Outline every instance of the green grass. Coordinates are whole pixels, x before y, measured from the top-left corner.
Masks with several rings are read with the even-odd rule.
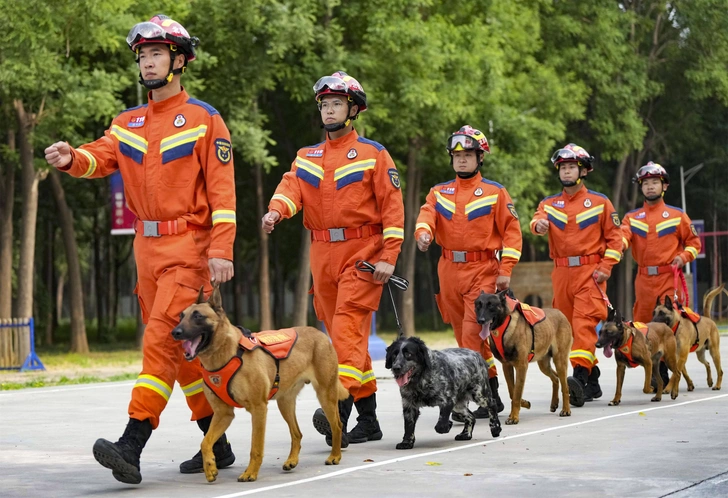
[[[59,347],[48,348],[44,347],[37,348],[37,353],[47,370],[66,368],[92,368],[110,366],[127,366],[142,361],[142,352],[134,347],[134,343],[118,343],[113,345],[90,345],[91,350],[88,354],[70,353]]]
[[[137,377],[137,373],[127,373],[123,374],[113,375],[109,377],[102,377],[83,375],[79,377],[71,378],[64,376],[56,380],[47,380],[41,377],[25,382],[0,382],[0,391],[7,390],[16,390],[28,388],[34,388],[80,384],[87,384],[103,382],[109,382],[131,380]]]

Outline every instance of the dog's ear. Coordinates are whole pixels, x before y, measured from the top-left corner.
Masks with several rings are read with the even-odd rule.
[[[222,299],[221,294],[219,289],[219,285],[215,285],[212,294],[208,303],[212,308],[216,312],[222,311]]]
[[[401,340],[397,339],[389,346],[386,349],[385,368],[390,369],[392,368],[395,359],[398,351]]]
[[[504,290],[496,293],[501,303],[506,303],[506,300],[507,290]]]
[[[619,310],[615,310],[615,317],[616,321],[618,324],[622,324],[623,320],[623,318]]]
[[[659,306],[663,303],[661,303],[661,299],[659,295],[658,295],[656,299],[656,305],[654,306]]]
[[[418,362],[423,365],[425,369],[431,370],[432,366],[430,358],[429,350],[425,344],[420,338],[416,337],[412,337],[411,339],[417,346],[417,354]]]
[[[204,285],[200,287],[200,288],[196,304],[202,304],[206,302],[204,295]]]
[[[615,315],[616,313],[614,308],[609,308],[608,313],[607,321],[610,322],[614,322],[615,320]]]
[[[664,301],[664,306],[669,309],[673,309],[673,305],[672,301],[669,296],[666,295]]]
[[[510,299],[516,300],[516,298],[512,288],[509,287],[509,288],[505,290],[505,294],[506,296],[512,298]]]

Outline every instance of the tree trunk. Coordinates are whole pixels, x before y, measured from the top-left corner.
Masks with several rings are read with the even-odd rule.
[[[47,236],[45,264],[46,286],[49,296],[53,296],[56,278],[55,273],[55,247],[56,225],[52,220],[47,220]],[[50,297],[46,322],[44,344],[50,347],[53,343],[53,338],[57,322],[56,318],[57,314],[55,308],[55,300]]]
[[[65,194],[61,182],[60,173],[55,169],[50,171],[51,185],[58,212],[62,237],[67,261],[70,293],[71,343],[71,352],[82,353],[89,353],[87,336],[86,332],[81,271],[74,225],[73,215],[66,201]]]
[[[418,145],[416,139],[410,139],[407,163],[407,180],[405,196],[405,238],[402,247],[403,270],[404,276],[410,283],[411,290],[403,293],[401,319],[405,335],[409,337],[415,335],[415,313],[414,304],[415,274],[416,242],[414,237],[409,234],[414,234],[419,207],[419,192],[420,174],[417,163]]]
[[[232,280],[233,286],[233,315],[234,323],[241,325],[243,324],[242,317],[243,319],[242,309],[243,283],[244,268],[240,256],[243,252],[239,249],[242,242],[242,237],[236,236],[234,243],[234,253],[236,256],[233,261],[234,267],[234,275]],[[238,205],[238,212],[242,212],[239,203]]]
[[[294,303],[293,326],[307,326],[309,305],[309,291],[311,284],[310,256],[311,236],[310,231],[302,226],[301,243],[299,253],[299,267],[296,284]]]
[[[105,229],[108,237],[107,254],[108,279],[106,289],[106,297],[105,299],[107,308],[108,320],[107,325],[111,330],[115,330],[117,325],[117,314],[118,292],[116,256],[115,244],[110,234],[110,228],[107,223]]]
[[[268,246],[268,234],[263,230],[260,222],[258,222],[259,242],[259,282],[260,330],[271,330],[273,324],[270,298],[271,294],[269,265],[270,266]],[[256,188],[256,196],[257,220],[261,220],[265,213],[263,185],[263,169],[261,163],[255,163],[254,169]]]
[[[94,271],[93,269],[95,291],[91,295],[95,302],[97,330],[97,341],[101,342],[106,333],[102,291],[105,287],[104,282],[103,259],[101,255],[102,248],[101,237],[101,230],[99,222],[99,211],[95,210],[93,217],[93,257]]]
[[[0,261],[0,318],[12,318],[12,272],[13,250],[13,216],[15,180],[15,164],[9,163],[4,165],[5,170],[0,179]],[[8,146],[11,151],[15,150],[15,131],[11,129],[8,133]]]

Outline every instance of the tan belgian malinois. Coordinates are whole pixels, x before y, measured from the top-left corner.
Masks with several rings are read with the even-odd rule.
[[[698,359],[706,368],[708,386],[715,390],[721,390],[723,372],[721,367],[720,348],[720,335],[716,323],[707,316],[700,316],[698,323],[694,323],[680,311],[669,297],[665,296],[664,303],[661,303],[658,295],[656,306],[653,312],[653,321],[667,324],[674,332],[677,340],[678,360],[677,370],[686,378],[688,392],[694,390],[694,383],[688,375],[685,365],[690,352],[695,352]],[[709,315],[715,298],[723,290],[725,283],[706,293],[703,300],[703,312]],[[705,357],[706,348],[709,351],[715,365],[717,378],[714,386],[710,364]],[[664,392],[671,391],[673,382],[679,382],[680,376],[672,376]]]
[[[545,317],[533,326],[529,324],[522,314],[509,304],[505,290],[494,295],[482,292],[475,301],[475,312],[478,323],[484,327],[480,337],[489,337],[491,349],[494,355],[502,364],[511,400],[511,412],[505,423],[509,425],[518,424],[521,406],[530,410],[531,404],[522,398],[529,361],[535,360],[543,373],[552,380],[552,396],[550,411],[555,412],[559,405],[559,383],[561,384],[562,404],[561,417],[571,415],[567,373],[569,365],[569,355],[573,339],[571,326],[563,313],[558,310],[549,308],[543,310]],[[503,356],[498,349],[496,339],[502,344]],[[556,372],[551,368],[552,359]],[[494,339],[495,334],[500,335]]]
[[[239,345],[247,340],[256,344],[265,342],[265,333],[244,336],[243,331],[230,323],[223,309],[219,288],[215,287],[209,302],[205,300],[202,288],[197,301],[182,313],[180,323],[172,332],[174,339],[184,341],[185,357],[189,361],[199,356],[206,378],[204,392],[214,411],[210,427],[201,444],[204,470],[207,481],[214,482],[218,473],[212,447],[230,425],[234,417],[234,407],[221,399],[206,382],[209,377],[215,385],[224,381],[219,374],[209,375],[213,372],[222,372],[237,358],[241,358],[240,366],[230,378],[227,388],[220,392],[223,397],[227,391],[234,402],[243,406],[252,416],[252,439],[249,465],[237,481],[255,481],[262,463],[268,402],[269,398],[276,400],[281,414],[288,425],[291,437],[291,451],[283,466],[283,470],[291,470],[298,465],[302,435],[296,417],[296,397],[306,383],[311,383],[332,429],[332,451],[325,462],[328,466],[340,464],[342,427],[338,411],[338,401],[348,398],[349,393],[339,381],[337,355],[326,334],[312,327],[297,327],[290,330],[292,336],[298,336],[285,359],[277,360],[261,347],[241,352]]]
[[[645,379],[643,392],[649,394],[653,392],[651,383],[651,379],[655,379],[657,385],[656,394],[650,401],[657,402],[661,401],[664,385],[663,380],[659,372],[659,362],[663,357],[669,369],[673,372],[672,376],[680,376],[677,367],[677,345],[675,337],[670,328],[664,323],[651,322],[646,324],[628,323],[623,321],[620,313],[614,309],[610,309],[607,321],[602,325],[596,347],[603,348],[605,356],[609,358],[614,352],[617,363],[617,380],[615,397],[609,402],[609,406],[615,406],[620,404],[624,379],[626,368],[633,368],[639,365],[643,366],[645,370]],[[674,382],[670,391],[671,398],[675,399],[678,395],[678,382]],[[647,328],[646,333],[636,327],[643,324]]]

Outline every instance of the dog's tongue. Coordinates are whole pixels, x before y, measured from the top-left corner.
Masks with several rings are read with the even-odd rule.
[[[607,345],[605,346],[604,346],[603,350],[605,357],[610,358],[612,357],[613,353],[612,347],[611,345]]]
[[[479,334],[482,340],[487,340],[490,334],[490,321],[482,326],[481,332]]]
[[[402,387],[408,384],[410,380],[412,374],[412,370],[409,370],[403,375],[399,377],[395,377],[395,379],[399,387]]]
[[[190,341],[184,341],[183,346],[186,356],[193,357],[200,342],[202,337],[201,335]]]

